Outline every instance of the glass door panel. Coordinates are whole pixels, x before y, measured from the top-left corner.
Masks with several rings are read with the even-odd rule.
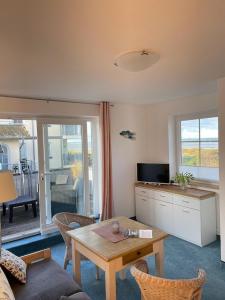
[[[38,148],[39,157],[40,164],[39,168],[40,172],[40,198],[41,208],[40,212],[41,218],[41,233],[48,232],[56,229],[52,222],[52,218],[56,213],[63,212],[72,212],[89,216],[98,216],[99,210],[99,190],[97,150],[97,120],[87,119],[39,119],[37,128],[39,137]]]
[[[3,215],[1,219],[2,225],[2,235],[3,241],[8,241],[34,234],[40,231],[39,204],[39,170],[37,144],[37,130],[36,121],[31,119],[0,119],[0,170],[7,170],[12,171],[16,189],[17,197],[8,202],[4,203],[2,207],[3,211]]]
[[[82,124],[71,125],[63,124],[45,124],[43,128],[44,132],[44,146],[45,150],[44,154],[45,160],[45,191],[46,213],[46,223],[48,224],[52,223],[52,217],[57,213],[66,211],[67,212],[73,212],[81,214],[85,213],[84,189],[83,182],[84,165],[83,162],[83,140],[82,135],[83,131]]]

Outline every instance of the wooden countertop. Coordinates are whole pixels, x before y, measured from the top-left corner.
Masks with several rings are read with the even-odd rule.
[[[205,190],[194,188],[187,188],[184,190],[182,190],[179,186],[170,184],[154,185],[156,184],[146,184],[137,182],[134,186],[148,189],[151,189],[178,194],[189,197],[197,198],[201,200],[207,199],[211,197],[213,197],[217,194],[214,192]]]

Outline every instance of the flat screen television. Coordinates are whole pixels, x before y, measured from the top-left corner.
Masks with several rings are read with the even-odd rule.
[[[161,183],[169,183],[170,178],[169,173],[169,164],[148,163],[137,163],[137,180],[140,181],[144,182]]]

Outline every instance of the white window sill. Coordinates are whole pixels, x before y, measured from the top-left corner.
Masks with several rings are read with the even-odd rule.
[[[219,182],[202,181],[200,181],[202,180],[193,180],[191,183],[191,187],[207,188],[215,190],[219,190]]]

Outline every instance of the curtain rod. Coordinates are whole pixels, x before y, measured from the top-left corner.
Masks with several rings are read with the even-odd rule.
[[[49,98],[39,97],[32,97],[24,96],[8,95],[0,94],[0,97],[11,98],[23,99],[30,100],[40,101],[51,102],[58,102],[62,103],[62,102],[74,104],[81,104],[96,105],[100,105],[100,103],[90,102],[74,101],[66,99]],[[112,104],[110,104],[111,107],[115,106]]]

